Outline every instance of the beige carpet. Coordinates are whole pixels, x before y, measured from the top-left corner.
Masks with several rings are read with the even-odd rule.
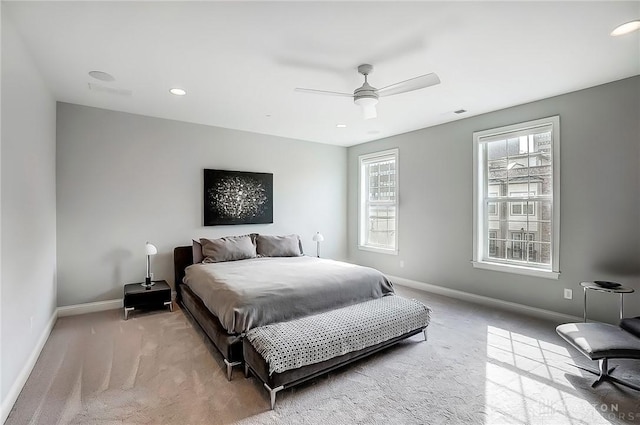
[[[422,300],[434,309],[427,343],[418,335],[392,348],[298,387],[279,392],[275,411],[269,410],[268,394],[254,378],[245,379],[240,368],[236,369],[232,382],[227,382],[221,357],[198,328],[179,310],[135,314],[127,321],[122,320],[122,311],[111,311],[59,319],[6,424],[244,424],[500,424],[504,423],[561,424],[640,423],[640,393],[605,383],[595,390],[590,388],[593,377],[571,366],[566,362],[590,363],[563,342],[555,333],[555,323],[539,320],[404,288],[397,288],[400,295]],[[625,360],[619,373],[640,382],[640,363]]]

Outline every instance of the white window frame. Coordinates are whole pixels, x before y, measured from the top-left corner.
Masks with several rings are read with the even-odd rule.
[[[560,116],[553,116],[527,122],[486,130],[473,133],[473,174],[474,178],[473,191],[473,256],[472,265],[476,268],[554,279],[558,279],[560,274],[559,267],[560,232]],[[488,170],[485,164],[485,150],[483,146],[487,139],[514,132],[529,132],[537,128],[551,126],[552,132],[551,142],[553,183],[551,200],[552,206],[551,263],[548,267],[534,267],[518,264],[514,261],[491,261],[488,257],[488,240],[486,236],[488,220],[488,208],[485,208],[485,190],[484,183],[488,177]]]
[[[363,250],[394,255],[398,255],[399,213],[399,148],[382,151],[358,156],[358,173],[359,177],[358,192],[359,201],[358,220],[358,249]],[[365,175],[365,169],[363,165],[378,160],[384,160],[391,157],[394,158],[396,166],[395,183],[395,202],[388,205],[395,206],[395,218],[394,249],[366,244],[366,235],[368,223],[368,218],[367,214],[369,201],[369,189],[367,185],[367,179]]]

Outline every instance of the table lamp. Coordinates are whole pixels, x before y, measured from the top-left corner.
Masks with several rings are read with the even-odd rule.
[[[150,266],[150,256],[157,254],[157,248],[152,244],[146,242],[145,246],[145,250],[147,258],[146,263],[146,273],[145,282],[141,285],[149,289],[155,283],[151,281]]]
[[[324,241],[324,239],[323,235],[319,232],[318,232],[313,236],[312,240],[316,242],[317,249],[317,256],[319,259],[320,247],[320,242]]]

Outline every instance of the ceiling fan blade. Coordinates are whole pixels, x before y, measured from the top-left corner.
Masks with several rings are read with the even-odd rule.
[[[431,73],[420,76],[385,87],[378,90],[378,95],[381,97],[394,95],[406,92],[420,89],[439,84],[441,79],[434,73]]]
[[[316,94],[345,97],[353,97],[353,95],[354,94],[329,91],[317,90],[313,89],[299,88],[295,88],[296,93],[297,92],[315,94]]]

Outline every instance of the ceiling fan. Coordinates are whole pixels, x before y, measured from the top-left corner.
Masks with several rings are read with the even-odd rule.
[[[377,117],[376,105],[379,97],[389,96],[416,90],[439,84],[441,79],[434,73],[431,73],[419,76],[378,89],[369,85],[367,77],[373,70],[373,66],[369,64],[361,64],[357,69],[359,73],[363,75],[365,80],[363,85],[355,90],[353,94],[338,92],[320,90],[301,88],[296,88],[295,91],[299,92],[346,97],[352,97],[357,105],[361,106],[364,119],[369,119]]]

